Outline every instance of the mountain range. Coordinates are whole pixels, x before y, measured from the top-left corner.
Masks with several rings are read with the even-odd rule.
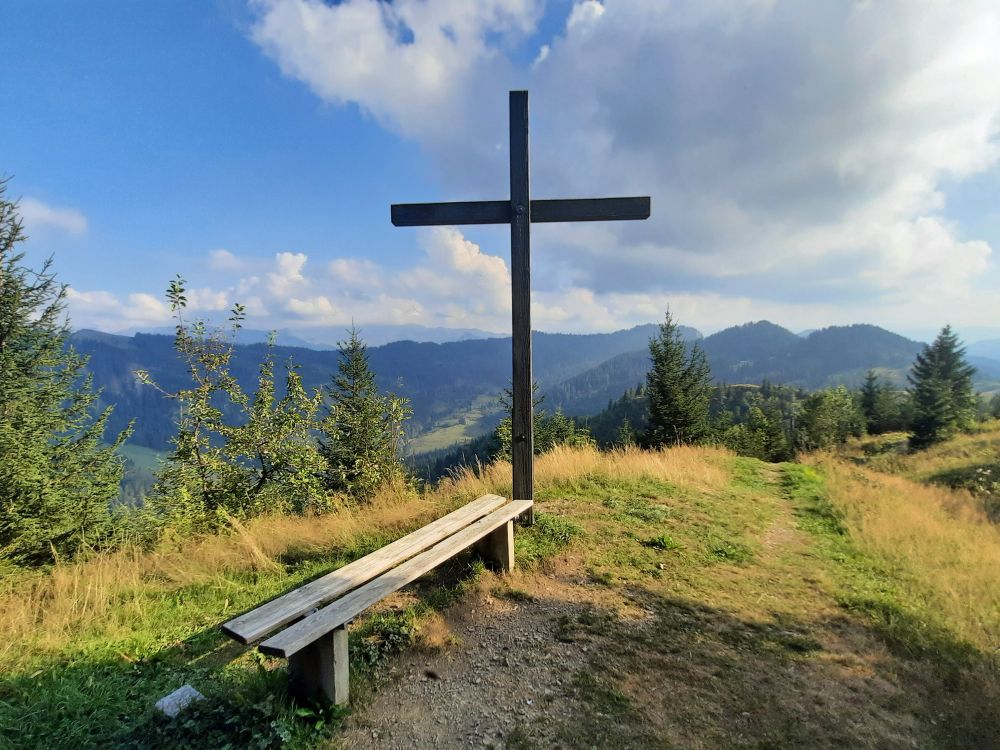
[[[369,346],[378,346],[398,341],[441,343],[474,339],[502,338],[505,334],[475,329],[432,327],[417,325],[366,325],[357,329]],[[347,338],[349,332],[346,327],[322,326],[296,330],[280,329],[273,332],[257,329],[241,328],[234,337],[237,344],[266,343],[274,333],[275,342],[283,346],[328,350],[337,349],[339,342]],[[148,334],[173,335],[174,327],[160,327],[133,329],[123,335]]]
[[[857,385],[867,369],[875,369],[886,378],[900,384],[922,344],[873,325],[836,326],[799,335],[765,320],[730,328],[703,338],[694,328],[682,328],[683,338],[692,346],[696,341],[705,351],[716,381],[731,383],[760,383],[763,379],[812,389],[834,384]],[[422,436],[423,448],[442,447],[491,429],[501,416],[497,399],[510,382],[511,341],[509,336],[438,343],[399,341],[369,348],[369,360],[380,387],[410,399],[414,414],[410,427],[413,436]],[[533,334],[534,377],[545,397],[544,407],[580,416],[595,414],[644,379],[649,366],[648,341],[659,329],[653,323],[607,334]],[[172,336],[156,334],[114,335],[81,329],[70,337],[72,346],[91,358],[88,365],[105,403],[116,405],[109,428],[116,431],[135,418],[134,444],[164,451],[174,431],[174,403],[154,388],[138,383],[133,371],[145,369],[164,390],[171,392],[187,386],[185,369],[174,352]],[[273,353],[278,364],[294,362],[309,388],[327,384],[337,367],[338,352],[277,344]],[[231,370],[244,388],[251,391],[267,346],[262,343],[236,344]],[[969,356],[978,369],[980,389],[1000,388],[1000,360]],[[437,443],[423,439],[440,431]]]

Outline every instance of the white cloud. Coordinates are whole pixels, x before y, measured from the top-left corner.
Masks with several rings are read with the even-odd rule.
[[[308,318],[319,318],[322,322],[330,324],[338,322],[338,310],[326,296],[321,295],[303,299],[293,298],[289,299],[286,306],[287,310],[297,315]]]
[[[77,309],[84,309],[88,311],[104,311],[117,309],[121,305],[116,296],[107,291],[100,290],[87,292],[81,292],[69,286],[66,291],[67,301],[70,306]]]
[[[596,0],[584,0],[575,4],[572,9],[566,23],[566,29],[570,31],[578,30],[580,27],[595,24],[603,15],[606,7]]]
[[[551,51],[549,44],[545,44],[541,46],[541,47],[532,64],[533,67],[536,67],[542,64],[548,57]]]
[[[138,327],[154,327],[163,325],[169,322],[171,318],[169,307],[155,296],[145,293],[132,293],[127,295],[124,301],[117,295],[105,290],[80,291],[70,286],[67,290],[67,307],[71,323],[74,328],[94,328],[107,331],[120,331]]]
[[[329,6],[312,0],[259,1],[253,38],[287,75],[299,79],[327,102],[356,104],[391,131],[416,139],[431,156],[449,191],[476,199],[505,193],[506,155],[493,147],[506,141],[506,89],[528,85],[533,95],[533,185],[538,195],[652,194],[653,218],[646,223],[538,228],[545,254],[533,264],[544,316],[568,322],[588,309],[608,320],[628,317],[613,310],[600,313],[601,302],[682,299],[715,320],[728,304],[735,311],[769,311],[813,319],[819,314],[883,322],[981,319],[1000,276],[991,246],[947,219],[946,191],[957,181],[996,167],[1000,146],[1000,89],[994,82],[1000,63],[1000,6],[990,0],[969,0],[958,5],[921,0],[819,4],[716,0],[584,0],[572,4],[561,32],[549,40],[533,38],[539,5],[525,1],[471,3],[353,0]],[[446,240],[437,239],[433,268],[446,265],[450,279],[467,278]],[[528,39],[545,64],[516,63],[509,49]],[[456,287],[420,268],[414,280],[448,293]],[[485,264],[478,278],[502,286],[494,265]]]
[[[243,269],[245,264],[241,259],[226,249],[221,248],[210,251],[208,261],[208,265],[211,270],[218,271],[238,271]]]
[[[83,213],[73,208],[59,208],[51,206],[38,199],[30,198],[24,198],[19,201],[18,211],[24,223],[26,231],[29,235],[33,231],[50,227],[74,235],[82,235],[86,233],[88,226],[87,220]]]
[[[206,311],[220,311],[229,309],[230,305],[226,291],[219,291],[204,287],[202,288],[194,288],[186,290],[187,303],[188,309],[195,312]]]
[[[332,278],[350,287],[361,289],[372,289],[380,287],[382,283],[378,266],[374,262],[365,259],[339,258],[330,262],[327,267],[328,273]]]
[[[128,295],[127,302],[123,307],[124,318],[134,323],[163,324],[170,320],[171,314],[169,307],[157,297],[147,293],[132,293]]]
[[[277,297],[285,297],[294,291],[296,287],[305,283],[305,277],[301,274],[308,257],[302,253],[280,252],[275,255],[275,270],[267,275],[269,292]]]

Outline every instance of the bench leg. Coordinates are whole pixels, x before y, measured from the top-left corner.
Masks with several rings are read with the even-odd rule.
[[[481,540],[477,547],[479,554],[486,560],[493,563],[497,569],[507,572],[514,570],[514,545],[513,541],[514,525],[513,521],[509,521],[492,532]]]
[[[308,700],[316,700],[322,703],[341,705],[349,703],[348,632],[346,626],[342,626],[289,657],[289,669],[292,693],[298,698]]]

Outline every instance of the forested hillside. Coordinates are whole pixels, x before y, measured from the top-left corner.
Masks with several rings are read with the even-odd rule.
[[[799,336],[767,320],[724,329],[699,341],[707,356],[716,383],[759,383],[765,380],[811,390],[834,385],[858,386],[869,369],[876,370],[888,381],[899,387],[906,386],[906,374],[922,344],[873,325],[834,326]],[[547,391],[547,405],[575,416],[592,416],[644,380],[650,364],[648,349],[622,354]],[[1000,378],[1000,361],[981,356],[968,359],[978,369],[976,383],[980,390],[994,391]]]
[[[695,329],[681,328],[686,341],[698,340],[707,355],[715,382],[758,383],[764,380],[810,389],[839,384],[857,387],[867,369],[876,369],[889,381],[903,386],[906,373],[921,344],[872,325],[831,327],[800,337],[779,326],[763,321],[733,327],[702,339]],[[474,419],[468,432],[478,435],[493,428],[501,410],[494,400],[509,384],[510,338],[496,338],[435,344],[400,341],[370,349],[371,365],[377,376],[379,387],[409,398],[415,413],[409,427],[411,435],[429,432],[446,423]],[[576,335],[540,333],[534,334],[534,374],[550,412],[559,409],[572,416],[593,416],[644,380],[649,367],[648,342],[657,329],[653,324],[607,334]],[[131,444],[164,450],[173,432],[174,408],[159,392],[138,383],[132,372],[145,368],[167,391],[180,388],[185,376],[169,336],[144,334],[128,337],[78,330],[70,340],[79,352],[90,356],[89,367],[103,393],[103,403],[116,405],[108,431],[121,430],[131,418],[136,421]],[[326,383],[336,366],[336,352],[277,345],[274,354],[279,365],[291,360],[299,367],[306,386],[311,388]],[[252,388],[265,344],[237,345],[232,370],[244,388]],[[1000,362],[980,357],[969,358],[978,369],[978,387],[990,391],[1000,379]]]
[[[415,434],[431,429],[441,420],[468,410],[480,397],[496,398],[508,384],[511,352],[509,337],[437,344],[400,341],[370,349],[370,362],[380,387],[410,399],[414,415],[409,427]],[[176,391],[184,385],[186,373],[173,348],[172,336],[141,334],[128,337],[83,330],[74,333],[69,341],[81,353],[90,357],[88,367],[102,391],[103,403],[116,405],[108,430],[120,430],[132,419],[136,420],[132,443],[159,450],[165,449],[174,430],[174,410],[172,404],[154,389],[140,384],[132,373],[144,369],[165,391]],[[535,379],[546,389],[593,368],[622,353],[644,349],[656,327],[650,324],[608,334],[581,335],[536,333],[533,342]],[[276,345],[274,355],[279,367],[290,360],[299,367],[305,386],[310,389],[326,383],[336,368],[337,352]],[[252,390],[266,344],[237,345],[231,370],[243,388]],[[694,338],[700,334],[689,328],[686,335]]]

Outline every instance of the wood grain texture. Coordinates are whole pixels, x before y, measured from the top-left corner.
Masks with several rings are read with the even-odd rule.
[[[477,549],[484,560],[492,564],[497,571],[508,572],[514,570],[514,525],[512,520],[490,533],[478,543]]]
[[[529,142],[528,91],[511,91],[509,101],[510,131],[511,260],[512,300],[512,438],[511,451],[513,475],[513,500],[533,500],[533,416],[531,324],[530,305],[530,227]],[[530,525],[533,521],[533,511],[529,511],[525,520]]]
[[[229,621],[220,627],[225,634],[243,643],[253,642],[361,585],[446,538],[469,524],[503,506],[507,499],[494,495],[485,495],[420,529],[368,555]]]
[[[339,599],[325,608],[291,626],[260,644],[259,650],[266,654],[288,658],[335,629],[344,625],[355,618],[366,609],[470,546],[531,508],[531,501],[513,501],[483,517],[434,546]]]
[[[290,687],[292,694],[304,702],[315,701],[326,704],[345,705],[349,700],[348,633],[346,627],[339,627],[295,654],[289,660]]]

